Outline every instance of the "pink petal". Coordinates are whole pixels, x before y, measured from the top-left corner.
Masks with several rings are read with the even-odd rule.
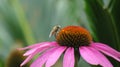
[[[40,53],[45,50],[49,48],[51,48],[52,44],[51,46],[45,46],[37,47],[27,51],[28,52],[24,53],[24,56],[27,56],[35,52],[36,51],[38,51]]]
[[[34,44],[33,45],[22,48],[18,48],[18,50],[24,50],[34,48],[38,47],[42,47],[52,45],[59,45],[54,41],[52,42],[45,42]]]
[[[34,49],[29,50],[23,54],[23,56],[27,56],[33,53],[38,49],[36,48],[32,48]]]
[[[87,47],[89,46],[85,47],[80,47],[79,52],[80,50],[80,53],[83,58],[84,59],[89,63],[95,65],[100,65],[104,67],[113,67],[111,63],[109,61],[104,55],[94,48],[92,47]]]
[[[63,63],[63,67],[74,67],[75,62],[74,55],[74,48],[70,48],[72,47],[68,48],[66,52],[65,53]]]
[[[45,49],[47,49],[48,47],[44,47],[40,49],[39,48],[35,48],[30,50],[31,50],[25,53],[24,56],[28,56],[24,61],[24,62],[22,62],[21,66],[25,65],[29,61],[33,58],[33,56],[35,56],[37,54],[45,50]],[[29,55],[29,56],[28,55]]]
[[[46,47],[44,47],[40,49],[39,48],[35,50],[33,49],[33,51],[31,50],[31,52],[28,51],[29,52],[24,54],[26,56],[26,55],[29,55],[26,60],[21,65],[22,66],[28,62],[29,61],[33,58],[33,56],[35,56],[37,53],[43,52],[45,50],[50,47],[49,47],[46,48]],[[30,53],[32,53],[30,54]]]
[[[37,54],[37,52],[34,52],[34,53],[30,55],[22,62],[20,66],[22,66],[26,64],[28,62],[33,58],[33,56]]]
[[[119,52],[112,48],[104,44],[100,43],[94,43],[92,44],[91,45],[91,46],[102,52],[107,55],[112,57],[118,61],[120,62],[120,52]]]
[[[58,48],[56,47],[51,49],[50,49],[45,52],[40,56],[32,63],[30,67],[42,67],[43,65],[48,59],[52,52],[56,50]]]
[[[64,51],[65,51],[66,47],[65,46],[63,47],[61,46],[57,48],[49,57],[46,63],[46,67],[50,67],[56,63],[56,62]]]
[[[100,60],[96,59],[97,57],[86,47],[80,47],[79,50],[81,55],[87,62],[91,64],[98,65],[100,63],[98,61]]]

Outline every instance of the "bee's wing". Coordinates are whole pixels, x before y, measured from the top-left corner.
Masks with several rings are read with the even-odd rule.
[[[52,30],[49,35],[49,39],[52,35],[54,35],[55,32]]]

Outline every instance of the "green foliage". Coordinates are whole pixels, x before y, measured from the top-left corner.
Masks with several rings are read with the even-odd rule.
[[[119,23],[118,18],[120,14],[118,11],[120,11],[120,9],[117,8],[120,8],[117,4],[116,6],[116,4],[120,3],[120,1],[115,0],[117,1],[113,2],[113,0],[108,1],[108,3],[109,1],[108,6],[104,6],[107,4],[103,4],[97,0],[85,0],[86,4],[86,5],[85,9],[89,20],[90,20],[89,24],[94,32],[95,36],[97,37],[100,42],[105,43],[116,49],[120,51],[120,44],[119,46],[120,42],[120,38],[119,31],[120,33],[119,27],[120,27]],[[120,66],[119,62],[117,62],[111,59],[111,60],[115,67],[119,67]]]

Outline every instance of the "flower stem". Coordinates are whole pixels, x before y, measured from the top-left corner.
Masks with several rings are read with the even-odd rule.
[[[80,58],[79,49],[77,49],[79,48],[75,49],[74,54],[75,52],[75,67],[78,67],[78,63]]]

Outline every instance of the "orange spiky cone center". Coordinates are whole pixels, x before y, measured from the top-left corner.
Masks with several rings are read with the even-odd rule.
[[[85,29],[79,26],[68,26],[64,28],[59,31],[56,37],[56,41],[59,42],[57,43],[63,46],[74,47],[84,46],[89,45],[92,40],[92,38],[89,32]]]

